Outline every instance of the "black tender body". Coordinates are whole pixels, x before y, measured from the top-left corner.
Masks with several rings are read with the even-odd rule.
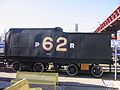
[[[10,31],[6,34],[5,45],[5,55],[10,58],[15,58],[15,60],[32,61],[36,60],[40,62],[46,62],[65,63],[103,63],[108,64],[112,62],[111,55],[111,46],[110,48],[111,40],[111,35],[107,34],[99,33],[66,33],[61,30],[63,29],[57,28],[17,28],[13,28],[9,30]],[[46,48],[49,49],[50,45],[49,44],[49,43],[52,44],[52,48],[50,48],[50,50],[46,50],[44,49]],[[46,44],[45,45],[44,44],[45,48],[43,47],[44,40]],[[62,43],[63,45],[59,47],[58,45],[61,45]],[[48,37],[49,38],[45,40],[46,37]],[[66,41],[67,39],[67,43]],[[58,51],[57,49],[58,47]]]

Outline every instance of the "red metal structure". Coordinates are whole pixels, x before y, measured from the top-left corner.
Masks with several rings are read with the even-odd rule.
[[[96,33],[107,32],[112,33],[110,34],[114,33],[116,38],[117,38],[117,31],[120,30],[120,6],[118,6],[118,7],[106,20],[101,24],[100,25],[95,31]]]

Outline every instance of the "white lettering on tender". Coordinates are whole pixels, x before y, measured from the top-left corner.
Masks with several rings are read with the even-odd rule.
[[[41,44],[39,42],[35,42],[35,47],[37,47]]]
[[[75,46],[75,44],[74,43],[70,43],[70,48],[74,48]]]

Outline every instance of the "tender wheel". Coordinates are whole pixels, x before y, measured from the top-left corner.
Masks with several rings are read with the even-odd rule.
[[[12,64],[12,68],[16,73],[16,71],[20,71],[21,69],[21,63],[19,62],[15,62],[13,63]]]
[[[96,65],[92,67],[91,72],[94,77],[98,77],[102,76],[103,72],[103,68],[101,66],[97,65]]]
[[[67,66],[67,74],[71,76],[75,76],[78,72],[78,68],[77,65],[73,64],[71,64]]]
[[[44,70],[45,69],[43,64],[41,63],[35,63],[34,67],[33,68],[34,71],[37,72],[43,72]]]

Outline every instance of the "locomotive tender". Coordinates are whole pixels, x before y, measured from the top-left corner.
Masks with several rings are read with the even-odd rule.
[[[61,28],[57,27],[55,28],[12,28],[6,33],[5,42],[5,57],[7,58],[7,62],[8,62],[13,65],[12,66],[13,70],[18,71],[24,66],[27,66],[35,71],[43,72],[44,71],[48,69],[49,63],[54,63],[54,64],[58,70],[59,66],[67,66],[67,73],[72,76],[73,76],[77,74],[79,70],[90,70],[95,77],[98,77],[102,75],[103,74],[103,70],[101,66],[98,65],[101,64],[110,64],[112,63],[111,46],[111,36],[110,34],[100,33],[71,33],[63,32]]]

